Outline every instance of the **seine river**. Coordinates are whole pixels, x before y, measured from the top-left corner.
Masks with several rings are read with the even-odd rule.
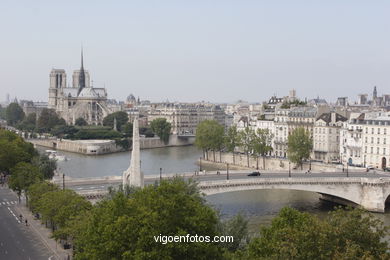
[[[277,190],[255,190],[253,191],[244,191],[227,193],[208,196],[207,201],[221,213],[222,217],[228,218],[242,212],[249,220],[249,226],[251,232],[257,231],[260,224],[269,224],[272,218],[277,215],[280,209],[285,206],[289,206],[303,211],[313,213],[322,217],[336,205],[326,202],[320,201],[318,193],[299,191]],[[92,177],[114,175],[122,175],[123,171],[128,168],[130,160],[130,153],[128,152],[96,156],[89,156],[78,154],[59,151],[59,153],[64,155],[70,160],[63,162],[58,162],[59,171],[64,173],[68,176],[75,177]],[[158,174],[161,166],[163,173],[173,173],[192,172],[198,169],[197,160],[201,156],[201,152],[193,146],[187,146],[185,147],[175,147],[141,150],[141,168],[145,175],[152,174]],[[390,226],[390,212],[383,214],[374,214]],[[46,149],[39,148],[41,151]]]

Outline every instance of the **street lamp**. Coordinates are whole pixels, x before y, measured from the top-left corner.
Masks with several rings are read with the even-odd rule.
[[[65,190],[65,174],[63,172],[63,190]]]
[[[202,170],[202,164],[201,166],[202,157],[200,157],[199,164],[199,172],[203,171]]]
[[[291,177],[291,162],[289,160],[289,177]]]
[[[347,164],[347,169],[346,167],[347,177],[349,177],[348,166],[348,162]]]
[[[229,163],[227,163],[227,180],[229,180]]]
[[[160,184],[162,180],[162,168],[160,168]]]

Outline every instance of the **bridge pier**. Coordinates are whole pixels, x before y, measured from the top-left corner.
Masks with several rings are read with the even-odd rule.
[[[363,208],[369,211],[373,212],[384,213],[385,211],[385,202],[387,198],[384,193],[384,190],[382,185],[363,185],[362,190],[362,196],[360,204]]]

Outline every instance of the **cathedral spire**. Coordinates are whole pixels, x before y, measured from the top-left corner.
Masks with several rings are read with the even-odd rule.
[[[81,48],[81,66],[79,74],[79,87],[78,94],[80,94],[80,92],[81,92],[84,87],[85,89],[86,84],[85,83],[85,73],[83,63],[83,48]]]

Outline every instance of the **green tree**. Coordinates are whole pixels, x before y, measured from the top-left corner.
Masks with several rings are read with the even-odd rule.
[[[248,220],[240,214],[237,215],[223,222],[221,222],[221,234],[224,236],[233,236],[234,240],[232,243],[224,243],[221,245],[231,252],[235,252],[238,250],[244,250],[250,240],[249,236],[248,227]]]
[[[128,196],[120,192],[115,194],[112,199],[108,199],[101,202],[88,213],[74,231],[75,253],[75,259],[212,259],[222,259],[223,248],[218,243],[169,243],[165,244],[156,242],[155,238],[160,235],[177,236],[188,234],[202,236],[213,236],[218,234],[218,218],[215,211],[209,207],[193,182],[187,182],[178,178],[162,181],[160,185],[150,185],[142,189],[136,190]]]
[[[117,130],[120,131],[121,131],[121,127],[128,122],[129,118],[127,113],[122,111],[118,111],[110,114],[103,119],[103,124],[104,126],[108,126],[112,128],[114,128],[114,120],[116,119],[117,126]]]
[[[26,142],[20,137],[13,132],[2,129],[0,129],[0,170],[8,174],[13,167],[20,162],[31,162],[32,158],[37,155],[37,151],[36,151],[31,143]]]
[[[310,157],[310,153],[313,145],[311,135],[309,131],[304,129],[303,127],[299,127],[299,128],[294,129],[292,133],[288,136],[288,157],[290,161],[297,164],[301,166],[301,170],[302,169],[303,163],[304,160],[309,158]]]
[[[253,141],[255,137],[255,131],[252,129],[248,127],[244,127],[246,128],[242,131],[239,131],[239,135],[240,145],[244,151],[247,157],[247,167],[249,167],[249,155],[253,150]]]
[[[228,152],[231,152],[233,155],[233,164],[235,164],[235,150],[238,145],[239,145],[240,141],[238,130],[236,125],[233,125],[228,129],[224,139],[224,144]]]
[[[272,152],[272,142],[273,134],[267,129],[257,129],[254,134],[253,139],[253,151],[255,156],[256,154],[257,164],[257,170],[258,168],[258,156],[262,156],[263,158],[263,169],[265,169],[265,157],[271,150]]]
[[[25,117],[23,121],[17,124],[16,127],[17,128],[24,131],[29,131],[31,132],[35,130],[36,126],[36,113],[30,113]]]
[[[42,174],[44,179],[50,180],[54,176],[54,172],[57,168],[57,165],[56,160],[52,159],[50,159],[47,155],[43,154],[42,155],[36,156],[33,158],[32,163],[33,165],[37,166]]]
[[[64,138],[73,139],[79,130],[75,127],[71,125],[57,125],[53,128],[52,128],[50,132],[51,134],[60,138]]]
[[[260,236],[251,241],[248,248],[248,259],[389,259],[390,257],[388,244],[384,239],[388,233],[387,230],[380,221],[371,214],[359,209],[350,209],[346,210],[339,208],[322,220],[315,216],[289,208],[283,208],[280,212],[278,216],[273,219],[271,226],[261,228]]]
[[[195,145],[199,148],[203,150],[203,154],[205,152],[208,160],[208,151],[211,150],[213,151],[214,162],[215,160],[215,152],[216,150],[220,151],[223,146],[224,140],[224,127],[214,120],[205,120],[198,124],[197,128],[196,133]]]
[[[59,189],[58,185],[45,181],[41,181],[43,182],[38,182],[31,185],[28,190],[27,194],[29,199],[29,206],[30,210],[34,213],[35,213],[39,212],[37,210],[40,205],[40,200],[44,193],[60,190]]]
[[[68,222],[71,218],[83,213],[83,212],[91,209],[91,204],[86,200],[75,192],[75,191],[67,189],[63,190],[56,189],[53,191],[47,192],[41,195],[38,201],[36,209],[40,214],[41,212],[43,222],[50,222],[53,231],[55,231],[59,228],[66,227]],[[53,234],[56,239],[62,238],[65,239],[67,238],[63,236],[62,230],[57,233]]]
[[[77,126],[84,126],[88,125],[87,121],[83,118],[81,117],[80,117],[76,119],[75,124]]]
[[[150,124],[151,129],[155,134],[159,136],[162,141],[166,144],[169,142],[169,138],[171,131],[171,124],[168,122],[167,122],[166,118],[155,118]]]
[[[65,120],[59,117],[55,111],[54,109],[50,109],[44,108],[42,111],[38,120],[38,131],[41,132],[50,132],[54,127],[59,126],[65,126],[66,124]]]
[[[18,193],[19,201],[21,196],[22,192],[24,192],[26,197],[26,203],[28,198],[27,195],[28,190],[31,185],[40,181],[43,180],[43,176],[38,167],[35,166],[29,163],[23,162],[21,162],[11,169],[11,176],[9,181],[9,185],[11,189]]]
[[[123,133],[125,137],[132,137],[133,133],[133,123],[129,122],[125,124],[124,124],[121,129],[122,129],[122,133]]]
[[[7,124],[12,126],[16,126],[15,125],[23,120],[25,116],[25,114],[23,111],[22,107],[20,107],[18,103],[12,103],[10,104],[9,104],[6,110],[6,116]]]
[[[6,114],[6,108],[0,105],[0,119],[6,120],[7,119]]]
[[[139,133],[140,135],[144,135],[146,137],[153,137],[155,136],[153,132],[150,127],[140,127],[139,129]]]

